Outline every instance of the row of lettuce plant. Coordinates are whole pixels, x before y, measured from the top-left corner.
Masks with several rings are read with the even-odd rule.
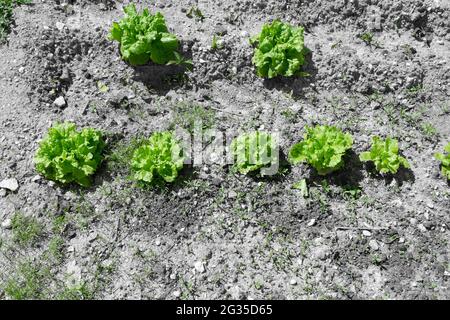
[[[179,52],[179,41],[176,35],[169,32],[164,16],[159,12],[152,14],[146,8],[140,13],[133,4],[124,7],[125,16],[118,22],[114,22],[109,35],[110,39],[119,42],[121,58],[134,66],[146,64],[151,61],[156,64],[182,64],[186,62]],[[254,55],[252,61],[255,66],[258,75],[265,78],[273,78],[279,76],[289,77],[294,76],[304,76],[308,74],[300,70],[306,63],[306,57],[309,51],[304,44],[304,28],[300,26],[296,27],[276,20],[271,23],[264,24],[260,34],[250,39],[251,44],[255,47]]]
[[[45,138],[41,141],[35,156],[36,170],[45,177],[63,184],[74,183],[87,187],[91,185],[92,177],[99,167],[104,158],[104,149],[106,144],[102,132],[92,128],[77,129],[74,123],[67,122],[56,124],[50,128]],[[132,178],[136,181],[146,184],[153,184],[159,182],[169,183],[175,181],[184,165],[186,157],[182,145],[172,132],[167,131],[154,133],[133,151],[129,163]],[[341,169],[344,165],[344,156],[352,148],[353,142],[352,136],[333,126],[318,125],[313,127],[306,127],[304,138],[290,148],[288,159],[292,164],[306,163],[312,166],[319,175],[326,175]],[[233,139],[230,145],[235,170],[242,174],[248,174],[252,172],[262,173],[264,169],[279,160],[278,142],[275,136],[266,132],[256,131],[242,134]],[[409,169],[410,163],[399,154],[398,141],[389,137],[382,139],[374,135],[370,150],[359,154],[360,161],[372,161],[377,171],[382,174],[395,174],[401,166]],[[446,154],[438,153],[434,156],[441,162],[442,174],[450,180],[450,142],[445,148]]]

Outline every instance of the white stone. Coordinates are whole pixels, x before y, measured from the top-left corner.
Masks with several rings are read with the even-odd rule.
[[[369,237],[372,235],[370,231],[366,230],[363,230],[362,233],[364,236]]]
[[[2,225],[1,223],[2,228],[6,229],[10,229],[12,225],[12,223],[11,219],[7,218],[9,219],[5,219],[2,223]]]
[[[173,296],[177,298],[181,296],[181,292],[178,290],[177,290],[173,292]]]
[[[56,106],[61,108],[66,106],[66,102],[64,98],[64,97],[61,96],[59,97],[54,101],[54,105],[56,105]]]
[[[422,224],[420,224],[417,226],[420,231],[423,232],[427,231],[426,227]]]
[[[0,182],[0,188],[7,189],[11,191],[15,191],[17,190],[19,186],[17,180],[13,178],[9,179],[6,179]]]
[[[197,261],[196,263],[195,261],[194,267],[196,271],[200,273],[204,273],[205,272],[205,268],[203,262],[201,261]]]
[[[379,246],[376,240],[374,239],[373,239],[369,241],[369,245],[372,249],[376,251],[379,250]]]
[[[61,31],[65,26],[65,24],[61,22],[57,21],[55,25],[57,29]]]

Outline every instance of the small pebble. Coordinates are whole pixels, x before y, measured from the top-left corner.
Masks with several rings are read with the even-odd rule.
[[[173,296],[176,298],[179,298],[181,296],[181,292],[178,290],[177,290],[173,292]]]
[[[196,263],[195,261],[194,267],[196,271],[200,273],[204,273],[205,272],[205,268],[203,262],[201,261],[197,261]]]
[[[7,218],[9,219],[5,219],[2,223],[2,225],[1,223],[2,228],[6,229],[10,229],[12,225],[12,223],[11,219]]]
[[[363,230],[362,233],[364,236],[369,237],[373,234],[371,232],[367,230]]]

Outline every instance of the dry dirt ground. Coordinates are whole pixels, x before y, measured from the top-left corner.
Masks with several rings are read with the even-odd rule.
[[[129,1],[65,1],[33,0],[33,4],[17,7],[14,12],[15,23],[7,43],[0,45],[0,181],[11,178],[18,180],[18,190],[0,189],[0,299],[82,299],[271,299],[449,299],[450,266],[449,262],[450,190],[433,157],[450,139],[450,0],[384,0],[295,1],[273,0],[241,1],[133,1],[140,6],[163,12],[171,31],[181,39],[183,54],[194,62],[193,71],[151,65],[134,69],[120,59],[117,44],[106,39],[111,24],[122,16],[122,6]],[[193,118],[200,118],[210,127],[237,132],[256,129],[280,130],[283,155],[301,138],[305,124],[333,124],[354,135],[354,152],[348,155],[344,169],[323,179],[306,166],[283,167],[279,176],[262,179],[235,174],[228,165],[214,164],[185,168],[181,181],[162,190],[143,190],[129,181],[125,149],[137,137],[179,126],[188,126]],[[78,125],[96,127],[107,133],[106,159],[91,188],[58,185],[37,175],[32,162],[38,143],[53,122],[71,120]],[[263,80],[255,75],[249,38],[258,33],[263,23],[276,18],[306,27],[305,43],[311,51],[307,68],[310,78]],[[403,153],[412,166],[392,177],[381,177],[358,161],[357,153],[367,150],[372,134],[398,138]],[[311,195],[305,199],[291,185],[306,177]],[[360,39],[363,33],[374,35],[371,44]],[[189,14],[192,8],[199,8],[204,17]],[[61,96],[67,103],[60,107],[53,102]],[[215,34],[219,40],[217,49],[210,48]]]

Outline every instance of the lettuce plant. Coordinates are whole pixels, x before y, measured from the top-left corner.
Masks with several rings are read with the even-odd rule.
[[[141,65],[146,64],[150,60],[157,64],[165,64],[176,59],[175,54],[179,44],[175,35],[170,33],[167,28],[164,16],[158,12],[153,15],[150,14],[148,9],[144,9],[142,13],[138,13],[134,4],[124,7],[125,16],[120,22],[114,22],[110,32],[110,39],[120,42],[120,51],[123,59],[133,65]]]
[[[183,151],[176,138],[174,137],[172,132],[158,132],[153,134],[150,138],[134,151],[131,161],[132,177],[137,181],[149,184],[162,180],[166,182],[172,182],[178,177],[178,172],[182,169],[184,161]]]
[[[435,158],[440,161],[441,161],[441,171],[443,176],[450,180],[450,142],[445,146],[444,150],[445,150],[447,154],[445,155],[441,153],[437,153],[435,154]]]
[[[37,171],[47,178],[64,184],[74,182],[86,187],[91,184],[90,176],[94,174],[103,159],[102,154],[105,144],[101,132],[91,128],[85,128],[80,131],[77,131],[75,124],[67,122],[62,124],[58,123],[49,129],[47,136],[41,141],[34,160]]]
[[[231,152],[233,157],[235,169],[242,174],[247,174],[251,172],[266,168],[278,163],[278,157],[277,146],[275,137],[265,132],[255,131],[256,132],[246,133],[239,136],[234,139],[231,144]],[[263,169],[260,175],[264,175]]]
[[[301,75],[300,69],[305,63],[308,50],[304,45],[304,27],[295,27],[277,20],[263,25],[261,33],[250,40],[253,45],[256,45],[252,62],[256,67],[257,73],[260,77],[271,78],[278,76],[284,76],[288,77],[296,75]]]
[[[372,137],[372,145],[370,151],[360,153],[360,161],[372,161],[375,165],[376,170],[381,173],[388,173],[395,174],[398,170],[400,166],[407,168],[411,167],[410,166],[407,160],[403,157],[398,154],[399,149],[398,146],[398,141],[389,137],[384,140],[380,139],[378,136]]]
[[[344,164],[343,157],[347,150],[352,147],[352,135],[345,133],[333,126],[321,126],[319,125],[314,127],[306,127],[306,132],[302,141],[292,146],[292,147],[289,153],[289,159],[292,164],[297,164],[302,162],[306,162],[313,166],[317,171],[319,175],[325,175],[341,168]]]

